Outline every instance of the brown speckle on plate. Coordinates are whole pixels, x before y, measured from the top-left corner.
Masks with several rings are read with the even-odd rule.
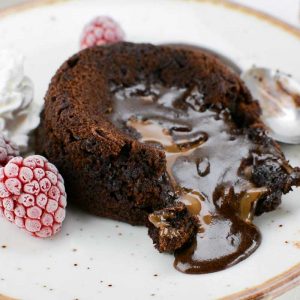
[[[300,241],[294,241],[293,244],[296,248],[300,249]]]

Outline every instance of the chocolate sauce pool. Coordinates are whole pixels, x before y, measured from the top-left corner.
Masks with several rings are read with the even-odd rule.
[[[130,87],[122,87],[113,89],[113,110],[110,116],[111,122],[123,130],[128,127],[135,132],[140,141],[156,147],[162,148],[165,152],[167,164],[167,172],[177,196],[177,201],[181,201],[186,205],[190,212],[198,218],[201,224],[195,237],[191,244],[176,252],[174,265],[176,269],[182,272],[194,274],[214,272],[230,267],[252,254],[260,244],[261,238],[259,231],[251,222],[257,202],[261,196],[268,192],[267,188],[254,186],[250,179],[252,170],[249,161],[255,156],[262,156],[263,151],[260,146],[255,144],[236,126],[227,110],[219,112],[203,108],[203,96],[197,87],[189,88],[172,87],[167,88],[157,83],[141,83]],[[149,219],[155,226],[159,226],[160,220]]]

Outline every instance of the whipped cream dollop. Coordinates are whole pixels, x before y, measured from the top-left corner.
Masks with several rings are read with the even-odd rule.
[[[32,81],[24,73],[24,59],[23,55],[13,50],[0,50],[0,131],[16,144],[23,150],[27,147],[29,138],[28,136],[29,132],[38,126],[39,122],[39,109],[34,105],[33,100],[34,90]]]

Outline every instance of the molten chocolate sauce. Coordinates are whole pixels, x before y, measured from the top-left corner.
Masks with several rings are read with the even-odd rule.
[[[114,96],[113,111],[110,116],[112,122],[121,129],[128,128],[134,129],[140,141],[155,147],[159,146],[165,151],[167,172],[177,196],[177,201],[182,201],[193,215],[197,216],[200,222],[199,230],[191,244],[176,252],[174,265],[177,270],[187,273],[207,273],[222,270],[237,263],[252,254],[260,244],[261,238],[259,231],[251,222],[256,204],[260,197],[269,191],[264,187],[256,187],[251,181],[251,164],[247,163],[255,155],[263,155],[259,145],[253,143],[232,120],[230,114],[227,110],[219,111],[204,109],[203,96],[196,86],[192,88],[165,87],[157,83],[141,83],[134,86],[115,88],[112,92]],[[163,221],[149,218],[153,223]]]

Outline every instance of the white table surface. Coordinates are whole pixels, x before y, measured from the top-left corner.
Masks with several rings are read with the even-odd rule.
[[[232,2],[235,2],[249,6],[260,10],[277,17],[278,18],[295,26],[300,28],[300,0],[232,0]]]
[[[235,0],[231,2],[235,2],[252,7],[258,9],[283,20],[295,26],[300,28],[300,0]],[[300,286],[295,288],[284,295],[278,298],[278,300],[300,300]],[[30,2],[30,0],[0,0],[0,8],[2,8],[19,3],[26,2]]]

